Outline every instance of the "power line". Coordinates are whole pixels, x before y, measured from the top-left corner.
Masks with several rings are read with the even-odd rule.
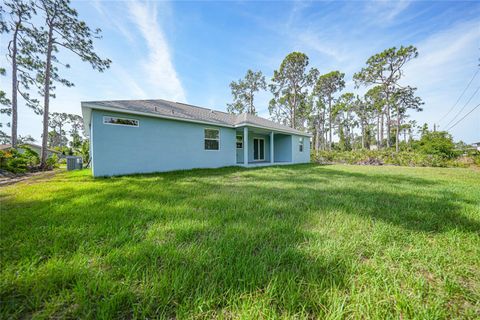
[[[453,125],[446,130],[448,131],[454,127],[464,119],[476,109],[480,106],[480,104],[478,104],[463,117],[460,119]]]
[[[445,127],[448,127],[461,113],[473,98],[480,89],[480,86],[479,86],[472,95],[469,99],[465,104],[455,116],[455,117],[446,124]]]
[[[467,85],[464,89],[463,91],[455,103],[449,111],[438,121],[437,122],[438,124],[446,118],[455,107],[461,99],[473,81],[474,79],[480,71],[480,69],[477,69],[477,70]]]

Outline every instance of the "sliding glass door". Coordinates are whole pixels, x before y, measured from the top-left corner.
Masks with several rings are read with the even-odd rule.
[[[265,140],[261,138],[255,138],[253,139],[254,153],[253,157],[254,161],[258,161],[265,160]]]

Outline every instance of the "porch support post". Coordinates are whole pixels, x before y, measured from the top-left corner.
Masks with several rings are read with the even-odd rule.
[[[272,132],[274,131],[270,132],[270,163],[274,164],[274,132]]]
[[[249,151],[248,144],[248,127],[245,126],[243,130],[243,150],[244,158],[243,156],[244,161],[244,165],[245,167],[248,166],[248,149]]]

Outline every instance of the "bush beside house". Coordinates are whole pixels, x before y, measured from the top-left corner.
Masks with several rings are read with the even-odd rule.
[[[339,163],[352,164],[375,165],[390,165],[424,167],[468,167],[472,165],[480,165],[480,152],[476,151],[470,152],[466,154],[457,154],[448,158],[441,154],[430,154],[421,152],[407,151],[396,152],[389,150],[357,150],[355,151],[320,151],[318,154],[312,153],[312,161],[319,163]]]
[[[378,150],[359,149],[355,150],[344,150],[340,144],[333,144],[333,150],[329,151],[324,151],[312,152],[311,158],[313,162],[322,163],[343,163],[348,164],[381,165],[416,166],[421,167],[468,167],[473,165],[480,166],[480,151],[461,142],[455,144],[451,135],[444,131],[432,131],[424,130],[420,139],[400,143],[400,151],[396,152],[393,148],[389,148]]]
[[[28,145],[24,144],[17,149],[11,148],[6,148],[0,151],[0,170],[4,170],[13,173],[22,173],[38,171],[40,162],[39,154],[32,148]],[[47,160],[47,169],[50,170],[58,166],[58,161],[59,159],[56,153],[52,153]]]

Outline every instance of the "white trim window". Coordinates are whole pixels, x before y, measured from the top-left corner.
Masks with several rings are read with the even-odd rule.
[[[303,152],[304,148],[304,139],[305,138],[301,137],[299,139],[299,152]]]
[[[204,149],[207,150],[219,150],[220,144],[220,133],[219,129],[204,128]]]
[[[105,124],[112,125],[131,126],[135,127],[139,127],[139,120],[133,119],[123,118],[108,116],[104,116],[103,119],[103,123]]]
[[[236,148],[239,149],[243,149],[243,136],[239,135],[237,135],[236,138]]]

